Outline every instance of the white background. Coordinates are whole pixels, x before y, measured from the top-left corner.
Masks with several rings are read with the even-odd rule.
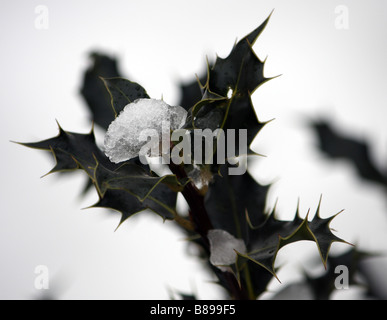
[[[283,75],[259,88],[252,97],[260,121],[276,119],[264,128],[254,143],[254,150],[267,156],[249,168],[261,183],[274,183],[268,202],[271,207],[278,198],[278,211],[281,218],[292,218],[299,197],[303,215],[310,207],[313,213],[323,193],[322,216],[329,216],[345,208],[331,225],[340,237],[358,245],[359,249],[386,251],[387,211],[384,190],[373,184],[360,180],[352,167],[343,161],[331,163],[316,150],[316,137],[307,127],[307,120],[327,116],[340,129],[370,143],[373,157],[380,167],[386,169],[387,149],[386,108],[387,4],[385,0],[362,1],[294,1],[207,0],[183,1],[115,1],[2,0],[0,6],[0,32],[1,40],[0,63],[0,139],[1,149],[0,222],[0,299],[35,299],[43,294],[34,287],[36,265],[46,265],[50,273],[50,294],[60,299],[169,299],[169,290],[194,291],[201,298],[221,298],[221,292],[198,262],[187,254],[187,244],[171,222],[165,222],[149,213],[143,213],[129,220],[114,232],[120,217],[104,209],[80,210],[98,201],[95,192],[79,198],[85,179],[81,172],[65,178],[54,175],[38,178],[51,169],[53,163],[45,153],[24,148],[9,141],[36,141],[55,136],[58,132],[55,118],[65,130],[86,133],[91,129],[90,116],[79,93],[83,72],[88,65],[88,52],[97,49],[116,56],[125,75],[144,86],[150,96],[174,104],[179,101],[178,82],[189,80],[204,69],[206,54],[212,62],[217,54],[225,58],[235,41],[253,30],[275,9],[270,23],[253,48],[261,59],[268,57],[265,69],[266,76]],[[282,285],[273,282],[270,287],[273,291],[297,279],[300,270],[310,265],[320,270],[322,265],[307,262],[319,258],[314,243],[301,243],[283,249],[278,256],[279,264],[284,265],[279,274]],[[37,30],[35,7],[45,5],[49,11],[49,26],[47,30]],[[345,5],[349,13],[349,29],[337,29],[335,7]],[[333,244],[332,253],[348,249],[344,244]],[[358,297],[355,289],[350,297]],[[350,296],[340,293],[337,298]],[[387,278],[385,273],[379,281]]]

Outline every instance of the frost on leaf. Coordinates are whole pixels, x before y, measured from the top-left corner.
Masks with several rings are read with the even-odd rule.
[[[110,125],[105,136],[104,143],[105,153],[113,163],[117,163],[131,159],[139,155],[140,150],[147,142],[146,136],[155,137],[159,140],[166,131],[169,135],[170,130],[175,130],[181,128],[185,123],[187,112],[184,108],[177,106],[170,106],[162,100],[150,99],[143,98],[135,101],[126,105],[119,115]]]
[[[218,268],[223,271],[229,271],[229,266],[235,263],[237,256],[236,251],[242,253],[246,253],[246,247],[244,242],[242,239],[238,239],[226,231],[219,229],[213,229],[208,231],[208,239],[210,243],[210,263]]]

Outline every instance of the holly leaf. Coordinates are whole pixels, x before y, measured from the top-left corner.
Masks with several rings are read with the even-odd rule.
[[[290,299],[303,300],[307,299],[310,300],[329,300],[336,288],[335,284],[341,272],[345,270],[349,287],[350,286],[355,285],[364,285],[363,283],[359,282],[356,276],[359,274],[363,275],[360,266],[361,262],[366,258],[370,256],[370,254],[359,251],[352,247],[351,249],[337,256],[329,256],[327,262],[327,269],[323,274],[316,276],[310,276],[306,270],[304,270],[305,279],[299,282],[296,282],[286,286],[277,292],[273,298],[275,300],[286,300]]]
[[[338,276],[336,269],[339,266],[345,266],[348,271],[348,285],[356,285],[360,284],[357,280],[355,276],[360,271],[359,264],[364,258],[369,257],[369,254],[359,251],[352,247],[351,249],[338,256],[329,256],[327,262],[327,270],[322,275],[314,277],[309,275],[305,272],[306,282],[311,289],[313,294],[313,298],[317,300],[329,300],[332,293],[335,289],[334,283]]]
[[[21,145],[32,148],[49,151],[53,154],[56,164],[54,168],[48,173],[52,173],[62,171],[70,171],[80,169],[80,163],[84,169],[90,176],[93,172],[89,170],[89,167],[93,167],[96,159],[102,164],[108,168],[112,169],[116,169],[117,165],[113,164],[101,150],[97,147],[93,128],[88,134],[83,134],[66,131],[61,128],[58,123],[59,133],[56,137],[37,142],[29,143],[20,143]]]
[[[166,186],[160,184],[153,189],[152,195],[147,197],[144,201],[140,201],[137,197],[123,190],[116,190],[112,189],[106,190],[105,194],[101,196],[98,202],[90,208],[107,208],[112,209],[121,213],[121,218],[118,227],[125,221],[132,216],[137,213],[147,209],[150,209],[165,220],[167,219],[171,220],[175,218],[175,210],[177,197],[177,193],[173,191]]]
[[[249,231],[248,222],[246,218],[246,211],[251,213],[251,220],[256,224],[261,224],[265,219],[265,213],[266,199],[269,187],[260,185],[248,172],[242,175],[227,175],[228,166],[224,165],[221,170],[220,175],[214,176],[213,180],[210,184],[207,192],[205,196],[205,207],[209,217],[215,229],[220,229],[224,230],[238,238],[247,239]]]
[[[200,78],[198,77],[192,81],[191,82],[183,83],[180,84],[180,89],[181,95],[179,105],[188,111],[189,110],[199,101],[201,100],[203,95],[201,83],[203,83],[206,81],[206,77],[201,76]]]
[[[140,164],[138,159],[133,159],[120,165],[112,163],[104,153],[97,147],[93,130],[88,134],[82,134],[64,131],[59,125],[59,133],[56,137],[38,142],[32,143],[20,143],[27,147],[40,149],[50,151],[56,160],[56,165],[49,173],[64,171],[71,171],[80,169],[85,171],[97,189],[100,199],[96,206],[106,206],[122,212],[123,216],[123,221],[128,217],[139,211],[149,208],[161,215],[165,219],[170,219],[174,216],[177,191],[183,189],[185,181],[181,184],[174,175],[169,175],[161,177],[153,175],[148,166]],[[114,203],[114,196],[117,196],[117,203]],[[126,192],[127,196],[125,199],[122,192]]]
[[[258,133],[264,126],[268,122],[260,122],[255,112],[251,99],[251,95],[258,87],[272,78],[265,78],[263,71],[265,62],[260,60],[253,51],[252,46],[267,24],[269,20],[270,16],[259,27],[238,42],[234,47],[228,57],[224,59],[217,57],[214,66],[207,65],[207,80],[202,89],[204,93],[201,100],[196,103],[192,108],[186,124],[185,128],[197,129],[209,129],[214,130],[219,128],[224,130],[233,129],[235,133],[235,138],[233,142],[228,143],[228,136],[225,137],[225,146],[231,145],[234,146],[234,156],[237,157],[241,155],[253,153],[250,148],[246,150],[240,148],[240,143],[250,145]]]
[[[219,128],[221,124],[224,117],[224,111],[222,110],[224,105],[228,98],[213,93],[206,89],[205,89],[201,100],[196,103],[192,108],[189,113],[186,123],[185,128],[198,129],[206,129],[208,128],[212,130]],[[215,117],[215,122],[214,117],[211,113],[212,112],[219,115]]]
[[[115,117],[114,113],[111,107],[109,94],[106,90],[104,84],[100,79],[100,77],[104,77],[108,78],[115,77],[120,77],[121,73],[118,68],[117,60],[104,54],[94,52],[89,55],[92,62],[91,66],[84,72],[82,87],[80,92],[92,114],[92,118],[94,122],[106,130]]]
[[[360,176],[364,179],[382,184],[387,186],[387,176],[379,170],[373,161],[368,146],[365,142],[356,140],[347,136],[340,134],[332,128],[330,124],[324,121],[312,123],[313,128],[317,134],[319,141],[319,147],[324,153],[333,159],[343,159],[352,163]]]
[[[102,80],[110,96],[111,105],[113,109],[116,118],[126,105],[138,99],[143,98],[150,98],[144,88],[137,83],[128,80],[123,78],[105,78],[101,77],[101,81]]]
[[[237,92],[240,94],[253,93],[258,86],[259,86],[270,79],[263,76],[264,63],[256,55],[252,48],[253,45],[268,23],[271,16],[270,14],[269,17],[258,27],[252,32],[240,40],[234,47],[228,57],[224,59],[217,57],[214,65],[210,70],[207,82],[207,86],[211,91],[220,95],[226,97],[230,89],[233,92]]]
[[[254,108],[251,99],[251,95],[247,94],[232,99],[226,115],[225,122],[223,128],[227,129],[231,129],[235,130],[236,134],[235,141],[235,150],[239,150],[239,144],[240,138],[239,136],[241,131],[238,129],[246,129],[247,137],[247,145],[250,146],[254,139],[260,131],[268,122],[260,122],[254,110]],[[238,151],[236,155],[239,155]]]
[[[154,190],[160,183],[162,183],[170,187],[170,189],[176,192],[183,190],[185,181],[182,185],[175,175],[165,175],[161,177],[149,175],[145,170],[137,165],[131,163],[127,163],[114,170],[109,170],[97,161],[93,169],[93,174],[92,178],[100,195],[103,197],[107,190],[121,190],[131,194],[143,202]]]
[[[275,260],[279,250],[285,246],[292,243],[303,240],[312,241],[316,243],[322,261],[326,269],[328,254],[331,246],[333,242],[349,243],[333,234],[329,226],[331,222],[337,214],[329,218],[320,218],[320,209],[321,199],[312,221],[308,221],[308,213],[303,220],[299,215],[298,208],[294,219],[290,221],[282,221],[275,218],[275,208],[266,221],[262,225],[255,227],[251,225],[247,248],[247,254],[238,253],[240,266],[247,259],[252,261],[270,272],[273,276],[277,278],[274,266]]]

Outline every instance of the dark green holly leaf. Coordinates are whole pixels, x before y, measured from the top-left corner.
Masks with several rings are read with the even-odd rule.
[[[273,279],[273,274],[267,271],[266,269],[258,267],[256,263],[240,254],[238,254],[236,259],[236,263],[231,266],[232,271],[240,287],[251,291],[248,293],[249,299],[256,300],[260,295],[266,291],[269,283]]]
[[[225,121],[224,128],[229,129],[234,129],[237,134],[235,139],[236,143],[236,150],[239,150],[239,129],[247,129],[247,145],[250,146],[256,136],[259,132],[268,122],[260,122],[254,110],[250,95],[245,95],[243,96],[235,97],[235,99],[232,99],[228,111],[227,117]]]
[[[319,214],[320,204],[312,221],[308,221],[308,215],[303,219],[300,218],[298,211],[295,217],[292,221],[282,221],[275,218],[274,211],[262,225],[250,229],[249,240],[247,244],[247,254],[239,253],[240,257],[245,259],[249,259],[269,271],[276,277],[274,267],[275,259],[279,250],[286,245],[298,241],[307,240],[316,242],[323,264],[326,267],[329,250],[333,242],[337,242],[348,243],[333,234],[329,228],[329,224],[336,215],[327,219],[322,219]]]
[[[202,163],[211,163],[211,172],[216,174],[221,166],[226,161],[239,156],[254,155],[258,155],[249,147],[258,133],[268,122],[259,122],[252,105],[251,99],[250,95],[243,97],[234,97],[230,99],[212,95],[211,97],[207,97],[196,104],[189,115],[186,122],[185,129],[191,130],[191,142],[192,158],[196,159],[196,149],[194,144],[198,138],[202,140],[200,151],[202,155]],[[202,150],[206,150],[209,146],[213,149],[211,162],[205,160]],[[212,135],[194,133],[191,129],[211,130]],[[224,148],[218,160],[219,152],[218,143],[219,141]],[[224,131],[216,133],[219,128]],[[232,146],[232,149],[227,149]]]
[[[88,134],[83,134],[68,132],[59,127],[59,136],[39,142],[33,143],[23,143],[24,146],[50,151],[54,156],[56,160],[56,164],[50,173],[66,170],[71,170],[82,169],[87,173],[99,192],[100,198],[100,202],[96,205],[109,207],[123,212],[123,219],[139,211],[149,208],[161,215],[165,219],[170,219],[173,215],[176,199],[176,195],[177,191],[182,189],[185,182],[184,180],[182,185],[173,174],[162,177],[153,176],[147,165],[142,165],[136,158],[119,165],[112,163],[96,144],[93,130]],[[114,203],[114,195],[118,197],[117,204]],[[126,192],[128,196],[124,199],[122,192]]]
[[[355,247],[341,254],[334,256],[328,255],[326,272],[318,276],[310,276],[306,269],[304,272],[305,280],[291,284],[277,292],[273,299],[288,300],[288,299],[329,300],[333,292],[337,289],[336,285],[348,285],[350,289],[353,286],[367,287],[367,298],[376,299],[383,299],[379,294],[380,290],[379,283],[372,281],[369,276],[375,270],[365,270],[363,262],[374,255],[367,252],[358,251]],[[358,277],[360,274],[361,278]]]
[[[261,224],[265,219],[265,213],[266,197],[270,186],[263,186],[254,180],[248,172],[242,175],[228,175],[228,166],[224,165],[221,170],[220,175],[214,176],[213,180],[210,184],[205,197],[205,206],[209,217],[214,228],[224,230],[231,234],[237,238],[247,239],[249,232],[248,222],[246,218],[246,211],[251,215],[251,219],[255,225]]]
[[[266,26],[270,18],[270,15],[261,25],[248,35],[240,40],[234,47],[228,57],[224,59],[218,57],[214,65],[210,70],[207,86],[211,91],[220,95],[226,97],[231,88],[233,94],[236,92],[245,94],[254,92],[256,88],[265,82],[270,79],[264,77],[263,72],[264,66],[264,62],[259,59],[253,51],[252,46],[258,37],[262,32]]]
[[[107,190],[120,190],[125,191],[136,197],[141,201],[144,201],[154,190],[160,183],[162,183],[170,187],[170,189],[176,192],[180,191],[184,188],[184,184],[181,184],[177,179],[175,175],[166,175],[161,177],[149,175],[145,170],[137,165],[131,163],[127,163],[114,170],[110,170],[97,162],[93,168],[93,178],[100,195],[103,197]]]
[[[164,219],[174,219],[175,215],[174,213],[176,205],[177,193],[168,188],[167,186],[160,184],[153,191],[151,195],[147,197],[144,201],[140,201],[137,197],[123,190],[116,190],[110,189],[106,191],[102,198],[100,195],[100,200],[94,205],[91,207],[100,207],[113,209],[121,213],[121,218],[118,226],[119,226],[130,217],[139,212],[148,209],[150,209],[160,216]]]
[[[349,244],[349,243],[341,239],[333,234],[329,226],[332,220],[339,214],[343,211],[343,210],[336,214],[328,218],[321,218],[320,214],[321,198],[316,212],[316,213],[312,221],[308,223],[309,231],[313,238],[312,241],[315,241],[317,245],[319,250],[320,256],[324,264],[325,268],[327,267],[327,263],[328,255],[330,248],[333,242],[340,242]]]
[[[248,279],[250,279],[252,285],[254,296],[254,298],[257,298],[267,290],[267,287],[272,278],[272,275],[264,269],[262,268],[257,268],[255,263],[248,259],[246,267],[249,269],[249,275]],[[240,280],[242,284],[247,282],[246,277],[242,269],[241,272],[241,280]],[[244,287],[246,287],[246,284],[244,284]]]
[[[198,300],[195,294],[193,293],[185,293],[180,291],[174,290],[170,290],[170,294],[169,292],[170,298],[172,300]]]
[[[187,118],[187,122],[184,128],[203,129],[208,129],[214,130],[221,127],[222,122],[225,114],[224,113],[225,106],[227,102],[227,98],[213,93],[206,89],[203,95],[201,100],[196,103],[190,111]],[[214,117],[211,112],[218,115],[213,119]]]
[[[234,145],[235,156],[252,153],[249,147],[256,136],[265,124],[259,121],[254,109],[251,99],[251,95],[257,87],[270,80],[263,75],[264,62],[257,57],[252,48],[252,45],[268,23],[269,17],[264,23],[251,33],[238,42],[233,49],[228,57],[224,59],[218,57],[213,67],[208,66],[208,71],[207,80],[203,88],[204,93],[202,99],[195,104],[190,113],[185,128],[190,129],[190,128],[209,129],[213,130],[220,128],[224,130],[231,129],[235,132],[235,143],[228,143],[228,137],[226,134],[226,145]],[[246,142],[248,149],[240,149],[239,138],[243,138],[246,131],[247,135]],[[244,132],[240,129],[247,130]]]
[[[305,273],[306,278],[306,282],[310,287],[312,291],[314,299],[319,300],[329,300],[332,293],[335,289],[335,281],[338,276],[336,269],[339,266],[344,266],[348,271],[348,285],[358,285],[359,283],[356,279],[355,275],[359,272],[359,264],[361,260],[368,256],[368,254],[359,251],[354,248],[352,248],[341,255],[335,256],[329,256],[327,262],[327,270],[321,276],[313,277]]]
[[[116,59],[100,53],[92,53],[90,57],[92,61],[92,65],[85,71],[81,91],[81,93],[87,104],[92,114],[92,118],[94,122],[106,130],[110,124],[114,119],[115,115],[111,107],[110,98],[100,77],[104,77],[108,78],[115,77],[120,77],[121,73],[118,68]]]
[[[324,121],[321,121],[311,124],[318,136],[320,148],[323,152],[333,159],[345,159],[353,164],[362,178],[385,185],[387,185],[387,176],[379,170],[373,161],[368,146],[365,142],[359,141],[344,135],[340,134],[332,128],[330,124]]]
[[[106,78],[100,77],[109,93],[111,100],[111,104],[116,118],[126,105],[138,99],[143,98],[149,98],[149,97],[144,88],[137,83],[133,82],[123,78]]]
[[[202,99],[203,94],[201,86],[201,83],[203,83],[206,81],[206,77],[202,77],[194,79],[194,81],[189,82],[181,84],[180,85],[180,89],[181,95],[179,105],[180,106],[186,109],[187,111],[191,109],[196,103]]]
[[[59,133],[56,137],[33,143],[20,143],[27,147],[50,151],[54,155],[56,162],[56,166],[49,172],[51,173],[66,170],[74,170],[79,168],[80,163],[87,172],[91,174],[88,168],[95,166],[95,159],[108,168],[113,169],[117,168],[117,165],[113,164],[97,146],[93,130],[88,134],[80,134],[63,130],[59,125]]]

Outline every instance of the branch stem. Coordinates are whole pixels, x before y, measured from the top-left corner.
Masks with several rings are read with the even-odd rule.
[[[189,216],[195,231],[200,235],[204,245],[204,248],[209,255],[210,253],[210,244],[207,235],[209,230],[213,229],[212,223],[209,217],[204,204],[204,197],[191,180],[185,186],[182,193],[189,206]],[[242,300],[252,299],[251,288],[247,291],[243,286],[241,287],[233,274],[229,272],[220,272],[222,277],[227,284],[228,289],[233,299]],[[176,175],[178,179],[188,178],[183,166],[170,163],[169,167],[172,173]],[[247,279],[250,284],[250,279]]]

